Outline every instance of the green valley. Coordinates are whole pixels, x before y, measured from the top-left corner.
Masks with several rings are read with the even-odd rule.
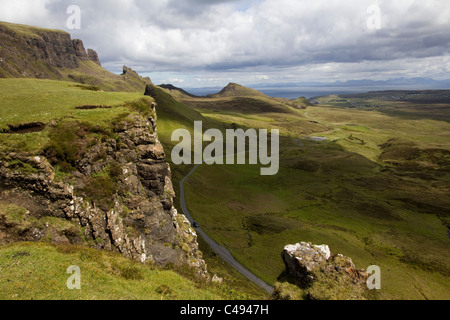
[[[281,132],[281,170],[275,177],[261,177],[257,166],[242,165],[226,166],[201,166],[187,182],[187,204],[193,216],[214,239],[229,249],[242,264],[268,283],[275,284],[281,278],[285,267],[279,255],[286,244],[304,241],[329,245],[332,251],[352,257],[356,265],[362,268],[378,264],[383,272],[383,288],[378,297],[386,299],[431,299],[448,298],[450,253],[447,249],[450,205],[449,192],[450,140],[448,118],[417,117],[389,113],[384,110],[351,107],[329,104],[326,97],[319,99],[321,104],[297,109],[269,97],[249,95],[240,97],[209,98],[183,97],[179,110],[187,106],[201,114],[208,126],[220,128],[279,128]],[[161,133],[169,149],[174,145],[169,142],[171,132],[163,129]],[[171,166],[180,179],[190,169]],[[435,115],[426,109],[434,110],[434,105],[422,104],[421,114]],[[403,112],[418,110],[417,105],[402,103]],[[384,105],[396,108],[395,101],[384,101]],[[164,108],[173,106],[162,103],[159,114],[164,114]],[[442,113],[448,112],[448,105],[439,105]],[[184,126],[189,127],[190,120],[185,119]],[[312,137],[323,137],[327,140],[316,140]]]
[[[129,300],[266,300],[270,299],[319,300],[346,299],[427,300],[450,299],[450,103],[449,90],[389,91],[292,99],[276,98],[232,82],[216,94],[198,96],[169,84],[158,86],[125,66],[122,74],[114,74],[103,68],[95,50],[85,50],[81,40],[72,39],[67,32],[0,22],[0,299],[77,300],[124,299]],[[180,197],[180,183],[193,169],[194,165],[174,165],[170,153],[179,142],[171,139],[176,129],[186,129],[193,135],[195,121],[202,121],[203,130],[217,129],[224,134],[229,129],[278,129],[280,133],[280,168],[275,176],[260,175],[261,165],[199,165],[184,184],[185,202]],[[333,255],[343,254],[355,263],[340,273],[356,273],[372,265],[381,268],[381,290],[348,293],[349,282],[319,274],[317,284],[301,287],[289,273],[281,255],[286,245],[303,242],[329,246]],[[272,297],[223,260],[213,246],[195,232],[199,227],[218,244],[227,249],[240,264],[276,290]],[[72,265],[80,266],[83,276],[83,291],[68,291],[66,269]],[[185,203],[196,222],[188,221],[182,213]]]

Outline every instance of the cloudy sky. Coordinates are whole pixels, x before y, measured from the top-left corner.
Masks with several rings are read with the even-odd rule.
[[[442,0],[210,0],[0,0],[0,20],[66,30],[75,38],[83,39],[85,46],[97,50],[104,67],[119,74],[124,64],[143,74],[149,75],[155,83],[170,83],[185,87],[223,86],[230,82],[246,84],[261,84],[285,82],[324,81],[364,79],[382,80],[400,77],[430,77],[437,79],[450,79],[450,1]],[[71,30],[75,23],[73,12],[66,13],[70,4],[80,7],[80,29]]]

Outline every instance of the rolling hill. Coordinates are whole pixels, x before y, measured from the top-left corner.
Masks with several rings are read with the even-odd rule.
[[[175,98],[179,99],[194,98],[199,97],[188,92],[183,89],[176,87],[171,84],[161,84],[157,86],[163,89],[170,94]]]
[[[447,251],[450,203],[446,193],[448,189],[448,151],[448,102],[429,100],[432,95],[442,96],[443,92],[431,92],[401,100],[385,99],[384,93],[353,97],[323,97],[317,106],[302,98],[295,101],[265,97],[241,86],[231,85],[231,90],[222,89],[222,95],[181,99],[178,111],[189,107],[202,115],[206,123],[205,130],[213,124],[218,128],[280,128],[280,172],[276,177],[259,177],[257,165],[200,166],[185,185],[188,209],[205,231],[220,244],[228,248],[238,261],[259,277],[271,285],[283,280],[284,265],[279,256],[284,244],[302,241],[330,245],[331,250],[351,257],[357,266],[366,268],[370,265],[378,265],[383,271],[383,289],[377,294],[380,299],[431,299],[448,298],[449,275]],[[190,167],[183,168],[175,167],[177,180],[190,171]],[[180,120],[189,127],[190,119]],[[373,95],[381,97],[375,104]],[[326,299],[325,289],[319,296]]]
[[[230,83],[219,92],[216,94],[208,95],[208,97],[213,98],[237,97],[263,97],[267,98],[268,97],[264,94],[254,89],[248,88],[238,84],[234,83]]]

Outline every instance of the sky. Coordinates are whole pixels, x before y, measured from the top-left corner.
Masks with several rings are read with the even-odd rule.
[[[48,0],[0,0],[0,20],[11,22],[65,30],[75,38],[82,39],[86,47],[97,51],[103,66],[112,72],[120,73],[125,65],[150,78],[156,84],[167,83],[190,88],[223,86],[230,82],[249,84],[267,84],[318,81],[323,82],[365,79],[382,80],[404,77],[429,77],[437,80],[450,78],[450,1],[446,0],[279,0]],[[79,13],[70,9],[71,4],[77,6]]]

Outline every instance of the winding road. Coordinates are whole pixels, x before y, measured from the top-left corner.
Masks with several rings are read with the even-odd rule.
[[[251,281],[272,295],[274,289],[269,285],[248,270],[238,262],[226,248],[220,245],[216,242],[210,237],[200,227],[196,228],[196,232],[206,241],[213,251],[225,260],[229,264],[233,267],[239,272]],[[192,225],[194,221],[188,209],[186,204],[184,184],[200,165],[196,165],[189,173],[189,174],[182,179],[180,183],[180,202],[182,210],[184,214]]]

